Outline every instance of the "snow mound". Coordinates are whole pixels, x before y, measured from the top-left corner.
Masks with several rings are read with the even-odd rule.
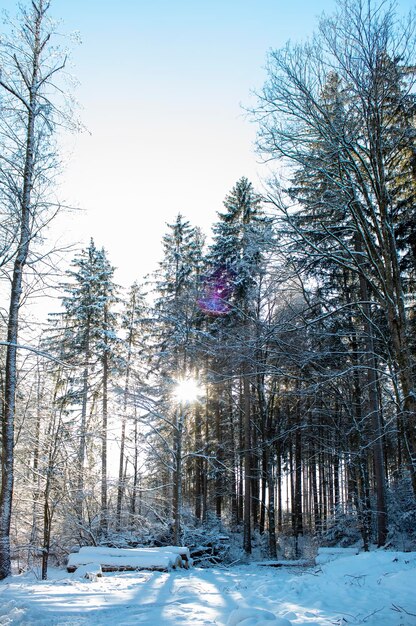
[[[23,624],[30,624],[26,619],[26,609],[18,607],[13,600],[0,605],[0,622],[1,626],[9,626]]]
[[[91,564],[84,565],[77,567],[76,572],[76,577],[85,579],[95,581],[102,576],[102,570],[100,564],[89,563]]]
[[[323,547],[318,549],[318,553],[315,559],[316,565],[322,565],[341,558],[357,555],[360,551],[356,548],[335,548]]]

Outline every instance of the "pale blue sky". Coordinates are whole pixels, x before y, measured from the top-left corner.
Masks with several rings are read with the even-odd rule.
[[[84,210],[84,215],[76,213],[66,225],[70,239],[85,242],[93,235],[97,245],[107,248],[112,263],[119,268],[117,279],[126,285],[153,269],[161,256],[161,238],[166,230],[166,222],[173,222],[178,211],[208,233],[225,196],[240,176],[247,176],[258,187],[265,167],[257,163],[253,148],[256,128],[244,116],[240,104],[249,104],[251,90],[261,87],[265,79],[264,66],[268,49],[281,47],[288,39],[301,40],[311,34],[322,11],[332,13],[335,7],[334,0],[101,0],[51,0],[51,15],[63,21],[62,32],[80,31],[82,43],[72,54],[73,72],[80,82],[76,95],[83,109],[78,113],[89,131],[70,141],[72,156],[64,175],[64,199]],[[1,6],[13,12],[16,4],[13,0],[2,0]],[[409,10],[414,4],[413,0],[400,0],[399,8]]]

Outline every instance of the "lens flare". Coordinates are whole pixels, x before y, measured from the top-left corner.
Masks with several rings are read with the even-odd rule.
[[[230,299],[234,289],[233,277],[231,272],[226,267],[220,267],[207,277],[204,281],[203,295],[197,301],[200,308],[205,314],[216,316],[225,315],[229,313],[231,309]]]

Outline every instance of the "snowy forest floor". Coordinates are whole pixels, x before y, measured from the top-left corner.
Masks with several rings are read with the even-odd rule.
[[[289,567],[285,568],[260,567],[256,564],[163,572],[144,572],[108,573],[92,581],[84,579],[60,569],[50,569],[48,581],[38,581],[34,573],[13,576],[0,583],[0,625],[5,626],[86,626],[131,626],[135,625],[170,626],[226,625],[231,626],[323,626],[364,624],[368,626],[416,626],[416,553],[377,551],[341,558],[323,565],[305,569]]]

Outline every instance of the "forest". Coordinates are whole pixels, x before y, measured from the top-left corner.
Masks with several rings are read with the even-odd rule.
[[[211,233],[204,233],[180,213],[167,225],[158,266],[143,282],[119,287],[108,252],[92,237],[88,245],[71,253],[55,248],[47,229],[62,209],[54,182],[60,167],[59,137],[62,129],[78,130],[65,77],[66,51],[57,44],[48,0],[32,0],[0,38],[0,265],[1,271],[0,366],[1,412],[0,580],[9,576],[15,563],[23,569],[40,562],[44,580],[50,563],[63,564],[73,546],[209,545],[217,559],[222,559],[222,536],[235,537],[245,559],[259,546],[264,557],[277,558],[287,545],[293,558],[319,546],[389,546],[405,550],[416,549],[416,395],[415,384],[416,323],[416,173],[415,18],[399,19],[393,5],[363,0],[338,0],[334,16],[322,18],[308,41],[268,52],[266,81],[248,115],[257,127],[257,153],[272,169],[261,192],[243,175],[226,191]],[[49,318],[38,321],[31,316],[31,302],[53,288]]]

